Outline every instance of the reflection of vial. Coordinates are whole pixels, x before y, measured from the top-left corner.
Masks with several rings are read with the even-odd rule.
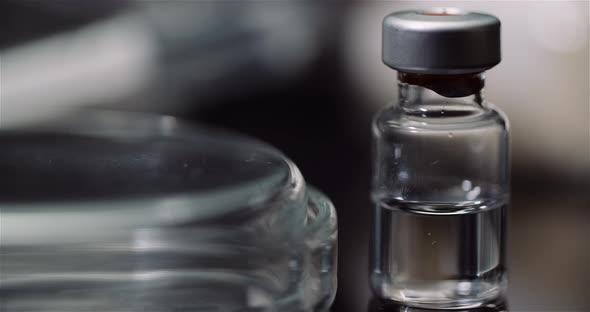
[[[502,295],[506,285],[505,267],[506,217],[509,194],[509,157],[508,122],[502,113],[484,100],[482,93],[484,82],[483,72],[500,62],[500,21],[491,15],[465,12],[455,9],[437,9],[424,12],[404,11],[386,16],[383,26],[383,62],[399,72],[399,101],[376,116],[373,126],[375,153],[375,166],[372,196],[376,208],[371,267],[371,284],[378,297],[394,300],[410,306],[445,308],[477,306]]]

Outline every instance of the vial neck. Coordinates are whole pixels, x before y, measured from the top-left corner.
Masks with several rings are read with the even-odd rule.
[[[421,114],[430,111],[441,111],[441,105],[443,113],[445,108],[449,111],[465,109],[466,107],[477,108],[483,108],[484,100],[483,95],[484,77],[483,73],[477,73],[453,75],[442,75],[416,74],[400,72],[398,77],[399,95],[399,105],[407,111]]]

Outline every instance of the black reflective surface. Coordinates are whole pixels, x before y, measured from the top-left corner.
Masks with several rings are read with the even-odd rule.
[[[450,310],[428,309],[411,307],[394,302],[380,299],[376,298],[372,298],[369,303],[367,311],[370,312],[428,312],[439,311],[468,312],[505,312],[509,311],[507,302],[505,298],[499,298],[494,301],[492,301],[479,307],[458,309]]]

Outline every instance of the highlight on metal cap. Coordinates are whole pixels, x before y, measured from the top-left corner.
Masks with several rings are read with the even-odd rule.
[[[401,72],[432,74],[456,74],[481,72],[498,64],[501,60],[500,43],[500,33],[501,23],[495,16],[481,13],[469,12],[453,8],[435,8],[427,10],[402,11],[393,13],[385,17],[383,22],[382,57],[384,64]]]

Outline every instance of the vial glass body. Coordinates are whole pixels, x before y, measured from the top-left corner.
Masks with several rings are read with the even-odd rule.
[[[374,172],[372,194],[375,211],[371,267],[371,284],[376,296],[419,307],[448,308],[477,306],[502,295],[506,285],[506,217],[509,198],[509,182],[510,178],[508,122],[503,113],[482,98],[483,74],[439,75],[421,75],[400,73],[399,90],[399,101],[376,116],[373,123],[374,157]]]

